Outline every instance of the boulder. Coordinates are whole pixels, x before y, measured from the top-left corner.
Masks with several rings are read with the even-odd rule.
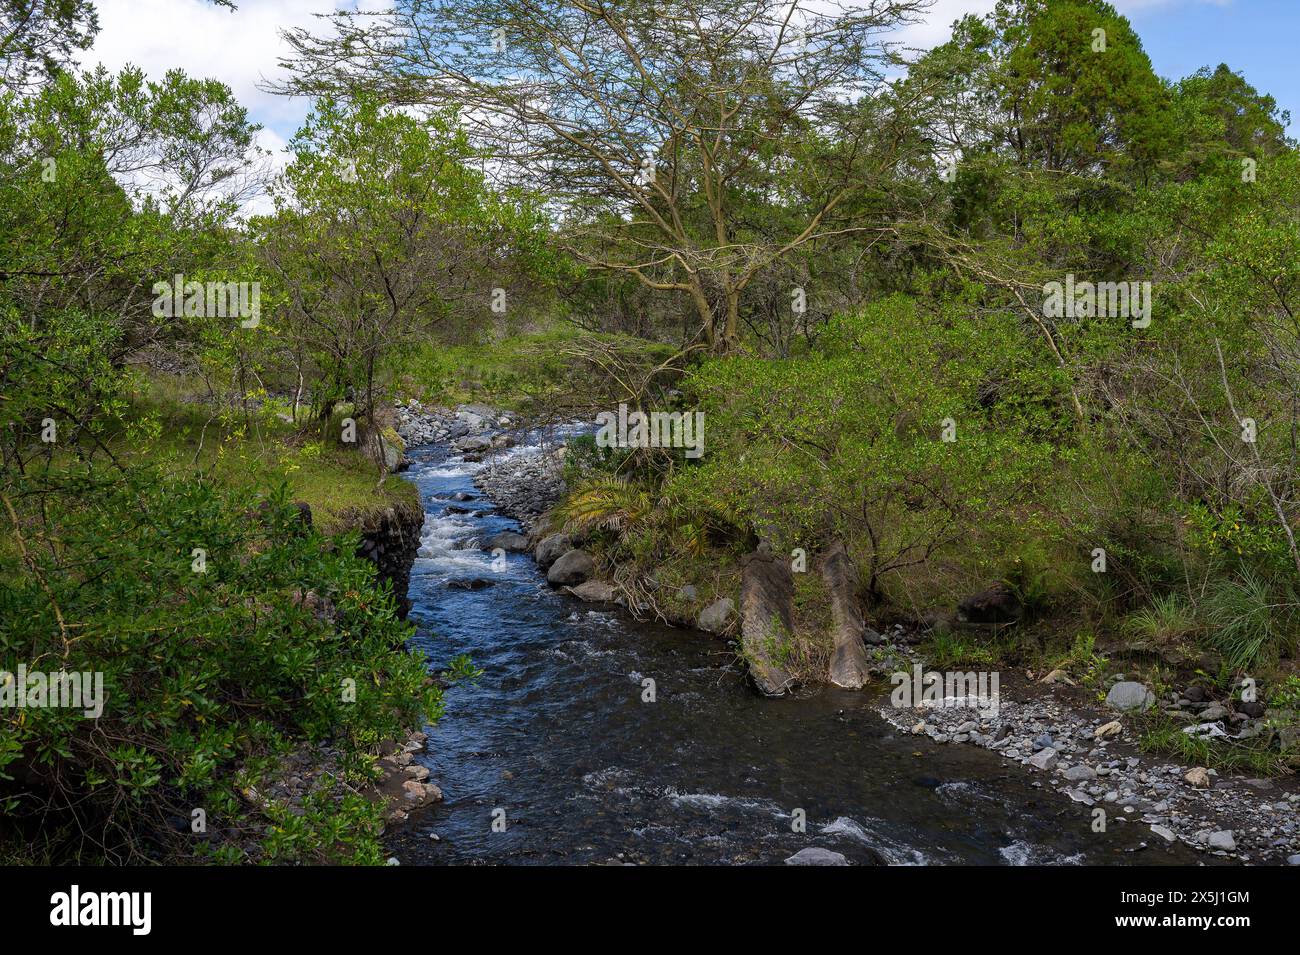
[[[1126,711],[1146,709],[1155,702],[1154,694],[1143,684],[1133,681],[1121,681],[1112,686],[1106,697],[1106,703],[1113,708]]]
[[[1055,767],[1059,760],[1055,749],[1050,746],[1041,750],[1028,758],[1027,764],[1041,770],[1049,770]]]
[[[496,582],[488,578],[476,577],[471,578],[458,578],[447,581],[447,586],[455,589],[476,590],[482,589],[493,585]]]
[[[836,540],[828,548],[821,562],[821,573],[830,597],[833,625],[832,635],[834,648],[829,666],[829,682],[836,686],[851,689],[860,689],[869,679],[869,663],[863,641],[864,623],[856,595],[859,583],[857,567],[849,556],[842,541]]]
[[[1230,852],[1236,850],[1236,844],[1233,830],[1221,830],[1212,833],[1208,838],[1207,843],[1211,849],[1216,849]]]
[[[492,444],[491,439],[485,436],[479,435],[467,435],[467,436],[459,438],[454,442],[454,447],[458,450],[468,452],[482,452],[491,448]]]
[[[566,534],[557,533],[544,537],[534,550],[535,561],[542,570],[546,570],[565,553],[572,549],[572,541]]]
[[[735,612],[735,605],[733,600],[729,598],[721,598],[711,603],[701,611],[698,620],[699,629],[712,634],[718,634],[725,630]]]
[[[504,531],[493,536],[482,546],[482,550],[493,551],[499,548],[510,553],[526,552],[529,548],[528,538],[522,534],[510,531]]]
[[[784,860],[786,865],[805,866],[846,866],[850,864],[843,854],[827,849],[819,847],[806,847]]]
[[[1019,599],[1007,585],[998,583],[985,590],[964,599],[958,605],[958,621],[979,624],[1010,623],[1019,619],[1023,610]]]
[[[609,582],[596,580],[590,580],[581,584],[567,588],[572,595],[586,602],[601,602],[614,603],[618,594],[617,588]]]
[[[554,586],[576,585],[585,582],[595,570],[595,564],[593,558],[583,550],[573,549],[564,554],[551,565],[547,575],[548,583]]]
[[[773,659],[775,650],[793,636],[793,580],[789,561],[782,556],[776,557],[766,547],[747,558],[743,571],[740,603],[742,648],[749,665],[750,676],[763,695],[778,696],[787,692],[793,684],[793,677]]]

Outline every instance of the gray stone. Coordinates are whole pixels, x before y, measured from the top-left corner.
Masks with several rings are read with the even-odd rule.
[[[1152,832],[1169,842],[1175,841],[1176,837],[1173,831],[1164,826],[1158,825],[1152,825],[1150,828]]]
[[[614,602],[617,595],[617,588],[612,584],[604,581],[590,580],[577,586],[569,587],[569,592],[579,599],[588,602],[605,602],[610,603]]]
[[[716,634],[723,631],[735,612],[735,604],[731,598],[722,598],[715,601],[701,611],[698,620],[699,629],[707,632]]]
[[[1073,782],[1092,780],[1096,778],[1096,772],[1090,767],[1086,765],[1081,764],[1072,766],[1065,770],[1063,774],[1065,779]]]
[[[1154,694],[1143,684],[1131,681],[1121,681],[1112,686],[1106,697],[1106,703],[1113,708],[1127,711],[1145,709],[1155,702]]]
[[[1236,844],[1233,830],[1220,830],[1210,834],[1207,841],[1210,848],[1228,851],[1234,851],[1236,848]]]
[[[1055,749],[1048,747],[1037,752],[1027,760],[1027,764],[1036,768],[1043,770],[1053,769],[1059,760]]]
[[[490,449],[492,445],[491,439],[485,436],[477,435],[469,435],[458,439],[454,442],[454,446],[457,450],[469,452],[481,452]]]
[[[869,663],[863,641],[864,623],[856,595],[859,585],[857,567],[849,556],[842,541],[836,540],[829,546],[821,563],[821,573],[830,596],[833,626],[833,650],[827,678],[832,685],[850,689],[859,689],[869,680]]]
[[[565,553],[573,547],[572,542],[568,535],[561,533],[556,533],[543,538],[534,551],[534,557],[540,569],[546,570]]]
[[[1217,721],[1225,718],[1228,714],[1227,708],[1218,703],[1214,703],[1204,708],[1199,714],[1199,718],[1203,723]]]
[[[576,585],[585,582],[595,570],[595,564],[593,558],[583,550],[574,549],[567,552],[553,563],[547,573],[547,580],[552,586]]]
[[[786,865],[807,866],[846,866],[850,863],[843,854],[819,847],[806,847],[784,860]]]
[[[482,549],[490,551],[499,548],[511,553],[526,552],[529,548],[529,542],[527,536],[513,531],[505,531],[495,535],[487,541]]]
[[[759,550],[747,559],[743,568],[740,606],[741,622],[741,642],[751,677],[761,693],[768,696],[781,696],[793,686],[794,678],[776,661],[780,650],[794,635],[793,599],[794,587],[790,564],[784,555],[774,555],[769,548],[760,546]]]

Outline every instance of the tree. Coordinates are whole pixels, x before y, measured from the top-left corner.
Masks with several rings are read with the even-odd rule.
[[[521,194],[497,195],[473,167],[478,159],[449,114],[418,117],[383,108],[375,98],[362,97],[348,103],[324,97],[290,144],[295,156],[274,193],[277,214],[251,223],[281,304],[279,322],[300,375],[309,372],[316,417],[325,421],[340,402],[351,401],[371,454],[380,455],[373,426],[379,396],[379,376],[392,350],[418,334],[429,335],[460,309],[490,316],[495,286],[508,298],[514,276],[547,260],[542,217],[531,200]]]
[[[98,19],[91,0],[0,0],[0,88],[16,93],[29,92],[70,64],[74,51],[88,49],[98,31]]]
[[[753,281],[798,247],[865,228],[842,215],[848,199],[895,169],[907,124],[882,94],[893,51],[882,35],[901,26],[926,6],[926,0],[878,0],[860,8],[821,4],[807,8],[775,0],[681,0],[611,4],[600,0],[577,0],[540,6],[525,0],[454,0],[441,4],[405,0],[378,15],[335,14],[330,36],[290,30],[289,90],[307,93],[356,88],[378,89],[393,104],[457,105],[473,140],[492,159],[494,174],[544,190],[565,224],[569,251],[590,267],[633,276],[647,287],[688,297],[708,346],[723,352],[737,347],[743,294]],[[778,232],[755,228],[747,212],[765,206],[797,210]]]

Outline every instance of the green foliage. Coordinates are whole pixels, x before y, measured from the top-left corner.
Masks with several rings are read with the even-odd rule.
[[[946,629],[938,629],[929,635],[920,648],[920,652],[928,667],[940,670],[948,670],[966,667],[983,667],[992,665],[998,659],[994,650],[969,635],[956,633]]]
[[[19,498],[41,495],[44,513],[17,513],[18,552],[0,553],[0,571],[10,583],[0,595],[0,668],[102,672],[107,704],[97,721],[62,708],[10,710],[3,723],[0,768],[15,824],[50,813],[72,815],[109,860],[193,856],[211,850],[279,861],[376,861],[375,809],[353,798],[311,805],[302,817],[249,800],[246,791],[261,788],[262,773],[250,770],[241,786],[233,773],[303,741],[336,745],[348,779],[365,779],[374,745],[443,710],[437,690],[428,688],[421,659],[402,648],[410,627],[396,619],[392,595],[376,588],[373,564],[351,556],[356,539],[332,541],[302,526],[282,490],[261,500],[247,491],[132,469],[121,478],[86,468],[60,473],[55,484],[19,483]],[[233,845],[175,834],[168,829],[168,816],[190,817],[190,806],[206,809],[212,830],[246,834]],[[194,548],[206,550],[204,573],[194,571]],[[355,684],[355,703],[343,690]]]
[[[1194,610],[1182,596],[1171,593],[1154,597],[1150,603],[1127,616],[1121,626],[1121,631],[1140,646],[1148,648],[1157,648],[1179,642],[1195,635],[1200,629]]]
[[[687,382],[705,412],[705,452],[700,464],[674,474],[668,491],[696,509],[743,515],[785,549],[842,535],[864,544],[869,587],[876,589],[883,574],[925,561],[1001,508],[1016,507],[1027,477],[1051,465],[1052,375],[1030,353],[1011,322],[999,316],[968,317],[959,303],[933,310],[896,297],[835,322],[812,354],[783,361],[743,358],[715,360],[701,366]],[[946,422],[951,422],[956,441],[942,440]]]
[[[1224,655],[1225,663],[1238,672],[1257,672],[1261,666],[1275,660],[1284,651],[1294,654],[1297,648],[1296,637],[1300,623],[1300,603],[1291,584],[1285,581],[1267,579],[1249,570],[1244,570],[1236,575],[1221,577],[1211,581],[1202,605],[1209,643]]]

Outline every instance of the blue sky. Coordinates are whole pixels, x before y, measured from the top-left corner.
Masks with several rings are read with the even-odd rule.
[[[158,78],[169,68],[180,67],[192,75],[214,77],[228,83],[255,120],[266,127],[261,143],[274,152],[280,150],[305,116],[306,103],[272,95],[258,88],[263,80],[276,77],[276,57],[285,51],[278,30],[291,26],[312,26],[315,14],[355,5],[354,0],[238,0],[235,12],[198,0],[95,0],[103,30],[82,62],[102,62],[112,70],[131,62]],[[1177,79],[1203,66],[1226,62],[1260,90],[1273,94],[1281,106],[1293,112],[1292,136],[1300,132],[1300,72],[1294,47],[1300,38],[1300,0],[1110,0],[1134,24],[1159,74]],[[906,30],[901,40],[921,49],[946,40],[953,20],[968,12],[983,13],[991,9],[995,0],[936,0],[927,22]],[[383,0],[366,0],[365,8],[383,6]]]
[[[1296,48],[1300,40],[1300,0],[1184,0],[1168,0],[1162,3],[1115,4],[1127,13],[1158,73],[1165,77],[1180,78],[1203,66],[1225,62],[1260,91],[1274,96],[1280,107],[1292,112],[1291,136],[1300,133],[1300,52]]]

